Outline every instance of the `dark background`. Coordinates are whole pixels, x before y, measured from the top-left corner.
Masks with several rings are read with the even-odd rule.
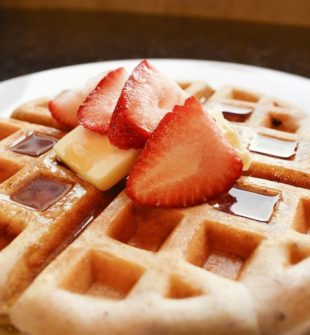
[[[310,28],[288,26],[257,23],[252,23],[218,20],[147,15],[111,13],[84,11],[52,10],[24,10],[0,9],[0,81],[21,75],[41,70],[62,66],[81,63],[117,59],[142,58],[184,58],[225,61],[255,65],[284,71],[310,77]]]

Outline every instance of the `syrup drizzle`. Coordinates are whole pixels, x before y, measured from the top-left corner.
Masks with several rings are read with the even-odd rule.
[[[260,134],[256,134],[250,144],[249,149],[250,151],[270,156],[277,157],[285,159],[289,159],[295,156],[298,142],[294,141],[285,140],[273,137]]]
[[[280,194],[273,195],[269,195],[247,190],[236,187],[232,187],[229,192],[221,196],[217,199],[210,204],[215,208],[215,209],[232,214],[238,216],[249,218],[257,221],[264,222],[268,223],[271,218],[276,204],[279,200]]]
[[[39,176],[31,181],[31,182],[13,194],[10,198],[13,201],[35,210],[44,211],[60,199],[72,188],[72,184],[61,183],[47,178],[42,176]]]
[[[105,207],[100,204],[94,209],[85,217],[83,218],[79,224],[63,242],[55,249],[52,252],[45,260],[42,260],[42,262],[40,266],[37,270],[35,274],[36,277],[50,262],[51,262],[64,250],[76,239],[77,239],[92,221],[96,219],[97,216],[101,213],[104,208]]]
[[[55,138],[53,138],[43,135],[37,134],[30,132],[24,136],[16,143],[12,146],[9,149],[14,152],[35,157],[37,157],[45,153],[53,147],[57,141]]]
[[[224,118],[228,120],[228,121],[237,122],[245,122],[251,114],[255,108],[243,106],[242,107],[238,106],[236,106],[224,103],[222,103],[218,105],[217,106],[223,114]]]

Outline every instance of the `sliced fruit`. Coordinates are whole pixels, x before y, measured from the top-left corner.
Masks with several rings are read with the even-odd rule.
[[[77,112],[79,107],[83,102],[89,94],[96,86],[100,80],[104,76],[102,75],[94,77],[87,81],[86,85],[82,88],[75,89],[71,90],[67,90],[63,91],[57,95],[54,99],[50,100],[48,106],[51,113],[54,118],[69,129],[76,127],[79,123],[77,116]]]
[[[54,147],[57,156],[68,166],[74,171],[86,180],[101,190],[107,190],[115,185],[119,181],[126,176],[134,163],[139,153],[139,150],[122,150],[110,144],[107,136],[101,135],[86,129],[82,126],[78,126],[62,138]]]
[[[204,113],[200,104],[196,98],[192,97],[187,99],[184,106],[175,106],[172,112],[168,113],[162,120],[147,142],[141,154],[129,175],[126,190],[128,195],[135,201],[144,205],[166,207],[182,207],[199,204],[211,199],[224,192],[228,191],[234,184],[241,174],[242,168],[242,162],[236,152],[223,135],[213,119],[208,113]]]
[[[118,68],[117,70],[111,71],[100,81],[96,87],[88,96],[78,109],[77,117],[81,125],[90,130],[103,134],[107,134],[109,128],[111,116],[114,110],[122,90],[128,77],[128,75],[124,68]]]
[[[123,149],[136,148],[142,148],[145,142],[157,126],[160,121],[167,112],[171,111],[176,104],[183,104],[187,96],[183,90],[172,80],[164,76],[147,61],[145,59],[135,68],[126,83],[113,113],[110,125],[109,136],[111,143]]]

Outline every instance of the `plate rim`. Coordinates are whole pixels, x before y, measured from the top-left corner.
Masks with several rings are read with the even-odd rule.
[[[184,62],[191,63],[195,62],[200,63],[206,63],[213,64],[219,66],[226,66],[239,68],[240,70],[245,69],[249,69],[269,72],[280,75],[289,76],[293,78],[307,81],[310,85],[310,78],[296,74],[275,69],[254,65],[235,62],[230,62],[214,60],[204,59],[177,58],[135,58],[129,59],[123,58],[125,59],[106,60],[73,64],[41,70],[6,79],[2,81],[0,81],[0,85],[5,84],[11,81],[22,79],[29,76],[37,75],[46,73],[51,72],[57,70],[71,69],[75,67],[97,65],[111,63],[117,63],[128,62],[137,63],[142,60],[146,59],[151,62]]]
[[[267,95],[276,97],[300,107],[307,113],[310,113],[310,79],[305,77],[277,70],[252,65],[214,60],[193,59],[179,58],[145,58],[157,66],[164,68],[168,75],[176,80],[195,80],[195,74],[201,66],[202,71],[197,76],[197,80],[204,81],[216,89],[221,86],[227,84]],[[28,101],[45,96],[50,97],[56,94],[63,89],[78,87],[80,82],[77,83],[78,71],[81,68],[81,81],[93,76],[100,71],[100,65],[104,71],[111,67],[121,66],[132,68],[144,58],[136,58],[134,59],[125,59],[107,60],[75,64],[38,71],[15,77],[0,82],[0,95],[6,96],[0,103],[0,116],[5,117],[9,117],[16,107]],[[59,85],[59,89],[55,84],[61,73],[68,74],[67,78]],[[47,91],[42,84],[47,80],[51,80],[51,84]],[[227,81],[224,73],[227,69]],[[208,71],[210,71],[210,77],[208,78]],[[85,76],[89,71],[89,77]],[[250,79],[252,74],[253,80]]]

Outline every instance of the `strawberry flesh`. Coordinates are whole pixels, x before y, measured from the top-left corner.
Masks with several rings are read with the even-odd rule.
[[[202,107],[195,97],[187,98],[184,106],[175,106],[172,112],[166,114],[146,143],[144,149],[130,173],[127,183],[126,190],[128,196],[138,203],[149,206],[172,207],[184,207],[199,204],[214,198],[220,194],[229,190],[240,176],[242,171],[242,162],[236,152],[223,135],[210,115],[202,110]]]
[[[81,125],[88,129],[102,134],[106,134],[108,133],[111,117],[119,97],[127,79],[128,75],[124,68],[118,68],[118,69],[111,71],[100,81],[96,87],[88,96],[78,109],[77,117]]]
[[[147,61],[145,59],[135,68],[126,83],[122,91],[115,109],[112,115],[109,132],[109,138],[111,143],[122,149],[137,148],[142,148],[149,137],[165,114],[173,109],[176,104],[183,104],[186,98],[184,91],[172,80],[164,76]]]
[[[89,79],[83,88],[68,90],[63,91],[57,95],[54,99],[50,100],[48,106],[51,113],[54,118],[60,123],[69,129],[76,127],[79,123],[77,116],[77,112],[80,106],[86,98],[91,91],[95,88],[98,82],[102,77],[102,75]]]

